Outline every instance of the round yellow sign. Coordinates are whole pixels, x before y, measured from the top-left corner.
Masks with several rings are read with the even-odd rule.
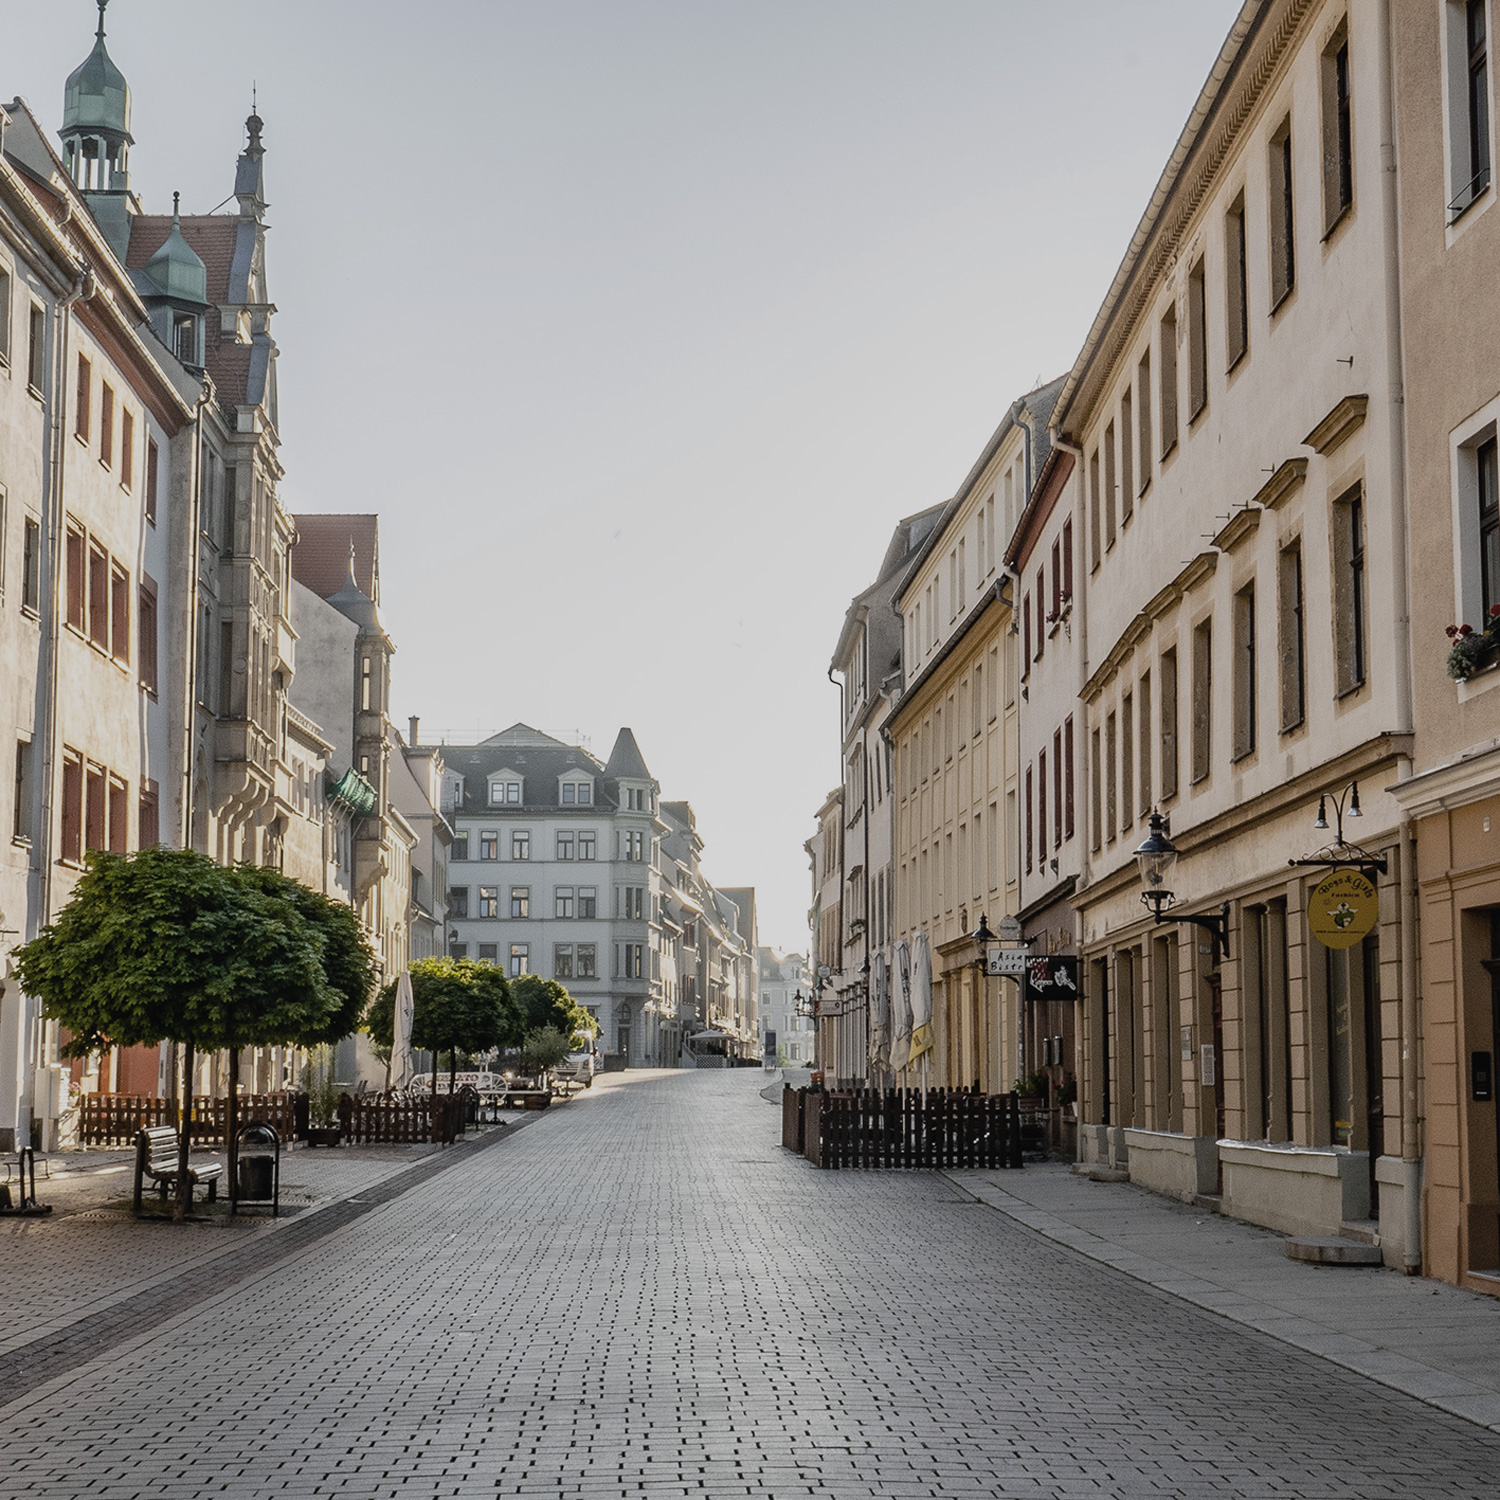
[[[1327,948],[1340,949],[1354,946],[1373,930],[1379,918],[1379,898],[1377,888],[1363,872],[1353,869],[1341,869],[1329,874],[1312,890],[1308,903],[1308,921],[1312,934]]]

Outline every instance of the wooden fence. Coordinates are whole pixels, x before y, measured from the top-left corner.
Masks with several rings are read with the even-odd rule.
[[[818,1168],[1019,1168],[1022,1164],[1022,1136],[1017,1097],[1013,1094],[987,1096],[960,1090],[928,1089],[925,1099],[920,1090],[876,1090],[828,1092],[786,1088],[783,1097],[783,1147],[801,1153]]]
[[[469,1121],[471,1101],[462,1089],[458,1094],[412,1099],[394,1099],[388,1096],[341,1096],[338,1108],[339,1121],[344,1140],[358,1144],[452,1143],[464,1131]]]
[[[91,1092],[80,1097],[79,1143],[84,1146],[132,1146],[140,1129],[178,1124],[178,1102],[157,1096]],[[238,1120],[242,1125],[254,1119],[272,1124],[286,1141],[306,1130],[308,1112],[307,1095],[282,1093],[261,1096],[239,1095]],[[193,1143],[200,1145],[224,1144],[228,1099],[220,1096],[195,1096],[193,1104],[191,1131]]]

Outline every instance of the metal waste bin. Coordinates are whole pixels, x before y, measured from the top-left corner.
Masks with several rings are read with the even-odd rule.
[[[274,1217],[279,1215],[279,1177],[281,1146],[279,1134],[271,1124],[256,1121],[240,1127],[236,1134],[236,1176],[233,1208],[237,1210],[246,1206],[270,1206]]]

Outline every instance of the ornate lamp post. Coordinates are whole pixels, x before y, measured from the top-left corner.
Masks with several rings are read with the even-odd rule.
[[[1141,894],[1142,903],[1150,909],[1156,924],[1171,923],[1194,925],[1208,931],[1213,939],[1215,957],[1229,957],[1229,938],[1228,934],[1229,902],[1223,903],[1217,915],[1184,914],[1168,915],[1177,899],[1169,884],[1179,853],[1171,839],[1166,819],[1158,811],[1153,811],[1148,822],[1148,835],[1135,852],[1145,890]]]

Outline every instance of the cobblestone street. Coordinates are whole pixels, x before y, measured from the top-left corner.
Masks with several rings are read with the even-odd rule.
[[[239,1281],[28,1392],[0,1411],[0,1496],[173,1499],[210,1495],[729,1497],[1112,1496],[1478,1497],[1494,1495],[1500,1437],[1094,1262],[986,1207],[937,1174],[819,1173],[779,1148],[780,1113],[759,1097],[760,1073],[621,1074]],[[108,1268],[78,1248],[79,1307]],[[29,1288],[8,1270],[8,1298],[25,1304]]]

